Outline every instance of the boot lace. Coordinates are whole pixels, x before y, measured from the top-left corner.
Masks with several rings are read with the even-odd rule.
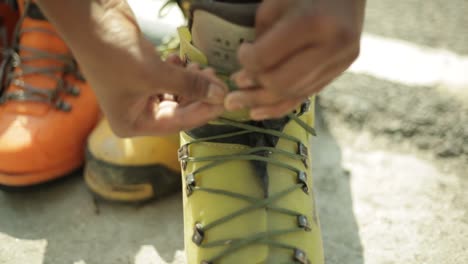
[[[61,94],[66,94],[74,96],[79,96],[80,92],[79,88],[67,82],[64,78],[68,75],[73,75],[79,80],[84,80],[72,55],[68,53],[64,54],[59,54],[45,51],[20,44],[18,40],[22,34],[34,32],[35,33],[47,34],[57,37],[57,33],[43,28],[38,27],[20,28],[21,23],[26,14],[23,14],[15,31],[15,43],[9,48],[3,51],[5,59],[0,66],[0,82],[4,88],[13,85],[20,88],[12,91],[4,91],[0,96],[0,105],[10,101],[28,101],[45,103],[54,106],[56,109],[67,112],[72,108],[70,104],[61,99]],[[39,74],[51,79],[56,83],[55,87],[40,88],[26,82],[23,77],[35,74]],[[58,62],[58,66],[34,66],[26,64],[36,60],[46,60]],[[19,55],[25,53],[29,55]],[[25,8],[27,11],[28,3]]]
[[[260,244],[292,250],[293,255],[293,263],[301,263],[306,264],[310,263],[304,251],[291,245],[274,240],[276,237],[295,232],[310,232],[311,228],[309,220],[303,213],[274,205],[275,202],[295,191],[303,191],[305,196],[311,193],[307,180],[308,176],[306,171],[302,171],[291,165],[274,157],[281,155],[290,159],[302,161],[307,169],[308,149],[298,138],[280,131],[261,127],[225,118],[219,118],[216,122],[220,124],[236,128],[234,132],[196,139],[182,146],[179,150],[179,159],[185,171],[189,162],[205,162],[206,165],[201,166],[186,176],[186,193],[189,198],[195,192],[204,192],[222,196],[226,196],[248,202],[248,206],[205,224],[197,223],[194,228],[192,240],[199,248],[228,247],[217,255],[208,260],[204,260],[201,264],[210,264],[217,263],[224,257],[250,245]],[[224,189],[217,189],[205,187],[199,184],[199,178],[201,173],[230,161],[235,160],[262,162],[287,169],[297,174],[297,182],[276,193],[271,193],[262,198],[251,197]],[[273,211],[295,218],[298,226],[290,228],[273,230],[257,233],[247,237],[236,237],[208,242],[204,242],[204,238],[211,229],[227,222],[237,217],[262,208],[266,210]],[[189,146],[198,144],[203,142],[229,138],[234,136],[245,135],[250,133],[259,133],[287,140],[297,145],[297,149],[294,153],[274,147],[262,146],[252,147],[235,154],[194,157],[190,155]],[[311,135],[315,135],[315,130],[298,117],[307,111],[310,106],[309,100],[302,104],[300,111],[287,115],[289,121],[295,122]],[[232,82],[229,86],[233,88]]]

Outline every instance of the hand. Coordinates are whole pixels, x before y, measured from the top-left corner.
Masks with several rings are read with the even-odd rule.
[[[126,137],[131,136],[158,135],[177,132],[200,126],[221,115],[224,110],[223,101],[228,88],[208,70],[200,70],[196,67],[185,68],[176,55],[163,62],[154,46],[144,38],[138,27],[133,13],[125,0],[67,0],[38,0],[41,7],[60,32],[69,45],[78,61],[85,76],[97,95],[101,106],[109,121],[112,128],[117,135]],[[63,7],[74,12],[63,12]]]
[[[243,69],[236,73],[232,77],[239,87],[239,91],[233,92],[226,97],[225,103],[227,110],[237,110],[243,108],[251,109],[250,114],[253,119],[258,120],[281,117],[290,112],[302,102],[310,96],[317,93],[352,64],[358,55],[364,12],[365,0],[265,0],[260,4],[256,17],[256,26],[257,40],[253,43],[245,43],[239,48],[238,57]]]

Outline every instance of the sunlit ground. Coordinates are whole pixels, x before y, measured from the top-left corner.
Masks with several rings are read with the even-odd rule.
[[[468,174],[457,166],[467,162],[468,152],[445,160],[434,156],[431,149],[413,151],[411,138],[393,142],[363,129],[352,129],[332,116],[329,122],[330,132],[321,121],[318,125],[319,136],[314,141],[313,147],[315,184],[328,264],[389,264],[393,263],[464,264],[468,258],[468,199],[466,190],[468,186]],[[130,263],[134,264],[185,263],[183,249],[181,196],[177,194],[162,201],[139,206],[118,205],[93,201],[79,175],[50,187],[26,193],[0,193],[0,264],[108,264]],[[468,92],[468,33],[465,25],[468,2],[456,0],[450,3],[442,0],[424,1],[385,1],[371,0],[368,4],[368,19],[362,41],[361,55],[343,79],[338,80],[335,86],[362,87],[417,87],[438,88],[444,96],[453,96],[462,103]],[[154,0],[130,0],[144,32],[156,43],[164,36],[171,33],[184,20],[174,7],[165,11],[172,11],[161,18],[157,13],[163,2]],[[402,109],[402,114],[416,109]],[[363,109],[359,103],[354,109]],[[459,144],[468,144],[468,139]]]

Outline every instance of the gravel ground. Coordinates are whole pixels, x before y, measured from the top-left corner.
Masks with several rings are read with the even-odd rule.
[[[318,137],[314,138],[313,146],[315,189],[323,233],[327,264],[466,264],[468,259],[468,117],[467,103],[438,87],[417,87],[389,82],[366,75],[346,73],[320,95],[321,109],[317,124]],[[135,206],[98,202],[93,199],[83,182],[80,171],[52,185],[22,193],[0,192],[0,264],[184,264],[182,230],[182,207],[180,194],[176,194],[161,201]],[[446,49],[462,55],[468,55],[468,2],[464,0],[445,1],[441,0],[369,0],[365,29],[367,33],[404,40],[427,47]],[[146,33],[158,39],[159,32],[151,25],[155,13],[155,0],[132,0],[143,4],[138,13]]]
[[[441,158],[458,158],[468,161],[468,104],[434,87],[409,87],[375,79],[371,77],[362,75],[345,74],[321,94],[320,103],[330,118],[337,118],[356,130],[368,130],[377,135],[385,135],[395,142],[410,142],[419,149],[427,151]]]

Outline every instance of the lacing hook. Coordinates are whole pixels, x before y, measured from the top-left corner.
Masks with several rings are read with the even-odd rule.
[[[302,172],[299,172],[297,177],[298,181],[298,183],[302,184],[302,190],[307,194],[309,194],[309,188],[307,182],[307,174],[305,172],[301,171]]]
[[[194,189],[196,186],[195,176],[192,174],[188,174],[186,177],[186,192],[187,196],[189,196],[193,193]]]
[[[296,110],[295,112],[295,114],[296,112],[298,117],[302,115],[310,110],[311,103],[310,99],[308,99],[301,104],[299,113],[298,114]]]
[[[204,237],[203,225],[202,227],[201,223],[196,223],[194,227],[194,232],[192,238],[192,243],[193,241],[196,245],[200,246],[203,241]]]
[[[68,103],[62,100],[57,100],[54,105],[57,109],[65,112],[70,112],[72,109],[71,105]]]
[[[311,231],[311,228],[308,220],[306,216],[304,215],[299,215],[297,218],[298,226],[302,228],[306,231]]]
[[[294,260],[302,264],[310,264],[310,262],[307,258],[307,256],[305,252],[299,249],[295,249],[294,252]]]
[[[188,145],[184,145],[180,147],[178,151],[178,158],[180,162],[183,169],[185,170],[187,166],[187,160],[189,156],[189,154]]]
[[[67,84],[64,89],[66,93],[67,93],[75,97],[79,96],[80,94],[80,89],[77,87],[73,85],[69,85]]]
[[[72,59],[69,63],[67,63],[64,70],[65,74],[71,74],[75,76],[77,80],[84,81],[86,80],[85,78],[79,69],[78,65],[76,61],[77,60]]]
[[[13,68],[14,68],[18,67],[21,63],[21,58],[17,52],[11,49],[10,48],[7,52],[7,56],[8,54],[10,59],[11,57],[11,64]]]
[[[72,93],[70,92],[69,92],[68,88],[64,80],[63,79],[59,79],[57,85],[57,86],[54,90],[48,91],[50,95],[49,99],[50,103],[54,105],[56,109],[66,112],[70,112],[72,110],[72,106],[68,103],[63,100],[58,98],[58,94],[59,90],[62,90],[70,94]]]
[[[306,168],[308,168],[308,149],[306,145],[301,142],[298,142],[298,154],[302,157],[302,161]]]

